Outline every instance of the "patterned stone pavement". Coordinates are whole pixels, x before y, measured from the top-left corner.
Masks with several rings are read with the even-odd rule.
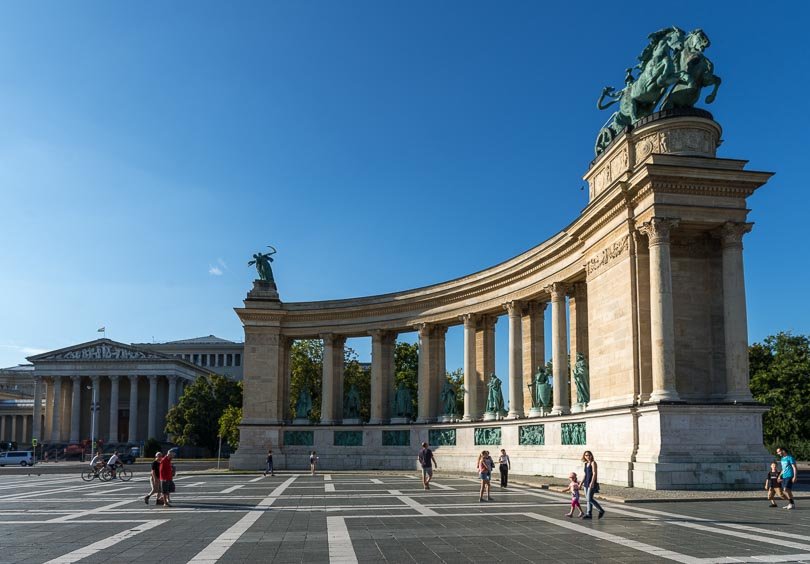
[[[438,470],[431,491],[424,491],[417,475],[327,474],[315,476],[285,473],[272,477],[244,474],[181,474],[173,508],[146,506],[142,498],[148,487],[145,474],[137,474],[131,482],[83,483],[77,473],[34,476],[0,475],[0,562],[217,562],[397,562],[678,562],[697,563],[810,561],[810,502],[800,502],[796,510],[769,509],[765,500],[749,501],[624,504],[605,502],[606,517],[589,521],[565,518],[569,501],[564,494],[517,485],[502,491],[493,481],[493,502],[478,502],[478,483],[470,478],[442,476]]]

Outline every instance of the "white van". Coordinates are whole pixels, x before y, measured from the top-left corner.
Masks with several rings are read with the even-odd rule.
[[[33,466],[34,463],[32,451],[9,451],[0,453],[0,467],[10,465]]]

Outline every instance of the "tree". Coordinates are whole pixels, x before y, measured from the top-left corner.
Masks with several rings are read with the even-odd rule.
[[[810,337],[781,332],[775,335],[767,337],[762,343],[756,343],[749,348],[750,382],[751,391],[755,399],[770,406],[770,411],[764,415],[763,428],[765,443],[773,447],[782,446],[790,449],[794,454],[806,459],[810,456]]]
[[[217,374],[211,374],[198,378],[186,388],[178,403],[166,415],[166,433],[174,436],[174,440],[179,446],[190,445],[208,448],[210,452],[215,452],[218,445],[219,419],[229,406],[242,407],[242,384]]]
[[[418,413],[418,380],[419,348],[418,344],[410,344],[401,342],[397,342],[395,347],[394,354],[395,375],[394,390],[398,387],[400,382],[404,382],[406,388],[411,392],[412,406],[412,414]],[[393,399],[393,389],[391,392]]]
[[[228,406],[219,419],[219,434],[230,446],[234,450],[238,449],[239,441],[239,426],[241,422],[243,411],[241,407],[232,406]]]

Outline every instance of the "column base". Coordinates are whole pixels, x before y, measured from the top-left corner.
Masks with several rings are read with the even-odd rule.
[[[650,397],[649,401],[650,403],[671,402],[677,402],[681,401],[680,397],[676,391],[664,390],[654,390]]]

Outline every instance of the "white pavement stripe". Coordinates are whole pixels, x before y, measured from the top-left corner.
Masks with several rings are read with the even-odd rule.
[[[129,504],[133,502],[133,500],[128,500],[126,501],[120,501],[102,507],[94,508],[84,511],[75,513],[71,515],[58,517],[49,521],[55,523],[62,522],[66,522],[89,515],[96,514],[104,514],[105,512],[121,506]]]
[[[799,554],[769,555],[749,556],[713,558],[707,558],[700,560],[704,564],[725,564],[729,563],[762,562],[797,562],[810,560],[810,553],[801,553]]]
[[[419,503],[413,499],[409,497],[405,496],[398,496],[396,497],[406,505],[414,509],[422,515],[433,516],[440,515],[437,512]]]
[[[325,474],[324,476],[324,480],[327,481],[331,481],[332,479],[332,475],[330,474]]]
[[[703,518],[689,516],[681,514],[638,507],[634,507],[635,510],[646,514],[659,516],[666,518],[684,519],[693,522],[701,522],[709,524],[713,526],[720,526],[732,529],[748,531],[756,533],[764,533],[765,531],[760,527],[756,527],[727,522],[720,520],[715,521]],[[766,532],[770,536],[776,536],[780,537],[806,541],[810,541],[810,536],[779,531],[770,530]]]
[[[441,490],[454,490],[455,492],[455,488],[442,484],[431,481],[429,484],[430,488],[435,487]]]
[[[205,562],[210,563],[217,562],[226,552],[262,515],[261,509],[271,506],[290,484],[294,482],[297,476],[292,476],[273,490],[272,492],[236,523],[214,540],[194,557],[188,562]]]
[[[332,483],[325,483],[324,486],[324,491],[328,493],[335,492],[335,485]]]
[[[534,513],[526,513],[525,515],[531,518],[604,540],[630,548],[658,557],[689,564],[701,564],[701,559],[672,551],[637,541],[632,540],[573,523],[569,521],[563,521]]]
[[[243,487],[244,487],[244,483],[240,485],[236,485],[225,489],[218,493],[220,493],[224,494],[231,493]]]
[[[375,484],[383,484],[383,481],[379,479],[375,479],[373,477],[370,481]]]
[[[94,555],[119,543],[127,539],[165,523],[168,520],[154,520],[142,524],[82,548],[47,562],[45,564],[66,564],[75,562]]]
[[[344,518],[330,515],[327,519],[327,531],[329,551],[330,564],[357,564],[358,562]]]
[[[266,477],[263,475],[256,478],[249,480],[250,483],[257,482],[264,479]]]
[[[59,493],[87,489],[92,486],[89,484],[84,484],[78,486],[40,491],[22,493],[4,498],[3,501],[5,502],[19,500],[28,500],[32,498],[44,496],[54,493]]]

